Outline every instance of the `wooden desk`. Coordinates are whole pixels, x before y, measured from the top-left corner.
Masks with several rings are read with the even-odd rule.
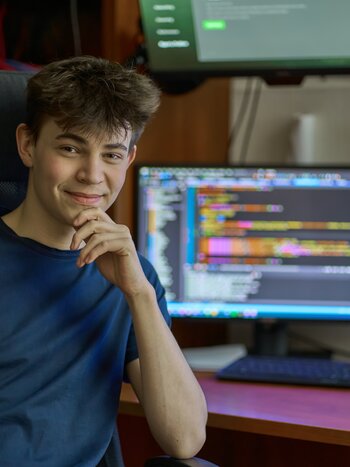
[[[350,463],[350,391],[345,389],[337,389],[302,387],[282,385],[225,382],[216,380],[211,374],[197,373],[197,377],[206,395],[209,413],[207,442],[200,455],[216,462],[223,467],[254,466],[285,467],[289,466],[306,467],[348,467]],[[146,429],[142,410],[129,385],[124,385],[122,391],[120,413],[125,422],[130,421],[130,416],[138,416],[144,425],[142,429]],[[148,451],[147,456],[159,452]]]

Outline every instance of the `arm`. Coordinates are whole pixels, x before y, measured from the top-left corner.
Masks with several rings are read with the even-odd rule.
[[[131,311],[140,358],[128,364],[127,371],[132,385],[143,407],[151,430],[155,438],[166,453],[176,458],[190,458],[199,451],[205,440],[205,428],[207,417],[206,402],[202,391],[166,323],[159,309],[154,289],[145,276],[139,261],[134,244],[127,228],[114,223],[107,214],[97,208],[90,208],[81,212],[73,224],[77,230],[72,240],[71,249],[77,249],[83,240],[87,243],[81,251],[77,264],[79,268],[95,260],[103,276],[123,291]]]
[[[139,359],[129,363],[127,370],[131,383],[143,406],[149,425],[154,436],[166,453],[178,458],[189,458],[196,454],[202,446],[205,440],[205,428],[207,415],[206,404],[202,391],[158,308],[153,288],[147,296],[136,298],[130,306],[134,309],[133,316],[135,331],[139,352]]]

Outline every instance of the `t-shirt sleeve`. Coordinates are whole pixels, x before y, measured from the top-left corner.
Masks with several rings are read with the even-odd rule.
[[[148,260],[141,255],[139,255],[140,261],[144,272],[149,281],[153,286],[155,290],[159,308],[163,316],[169,327],[171,327],[171,318],[168,311],[166,298],[165,294],[165,290],[160,281],[157,273],[154,268]],[[133,325],[132,324],[129,333],[126,352],[124,369],[128,363],[138,358],[138,352],[135,334]],[[125,370],[124,373],[124,380],[128,382]]]

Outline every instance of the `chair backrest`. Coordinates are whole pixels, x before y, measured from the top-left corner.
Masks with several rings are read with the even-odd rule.
[[[25,121],[25,95],[27,80],[32,74],[27,72],[13,71],[0,71],[0,173],[0,215],[13,209],[18,206],[25,196],[28,176],[28,171],[21,161],[17,151],[15,133],[18,124]]]

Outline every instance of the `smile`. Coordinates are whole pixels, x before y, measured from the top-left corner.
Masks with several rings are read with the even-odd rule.
[[[78,204],[83,205],[87,205],[91,206],[99,204],[101,200],[103,197],[103,195],[95,194],[89,194],[77,192],[70,192],[66,191],[66,192],[73,201]]]

